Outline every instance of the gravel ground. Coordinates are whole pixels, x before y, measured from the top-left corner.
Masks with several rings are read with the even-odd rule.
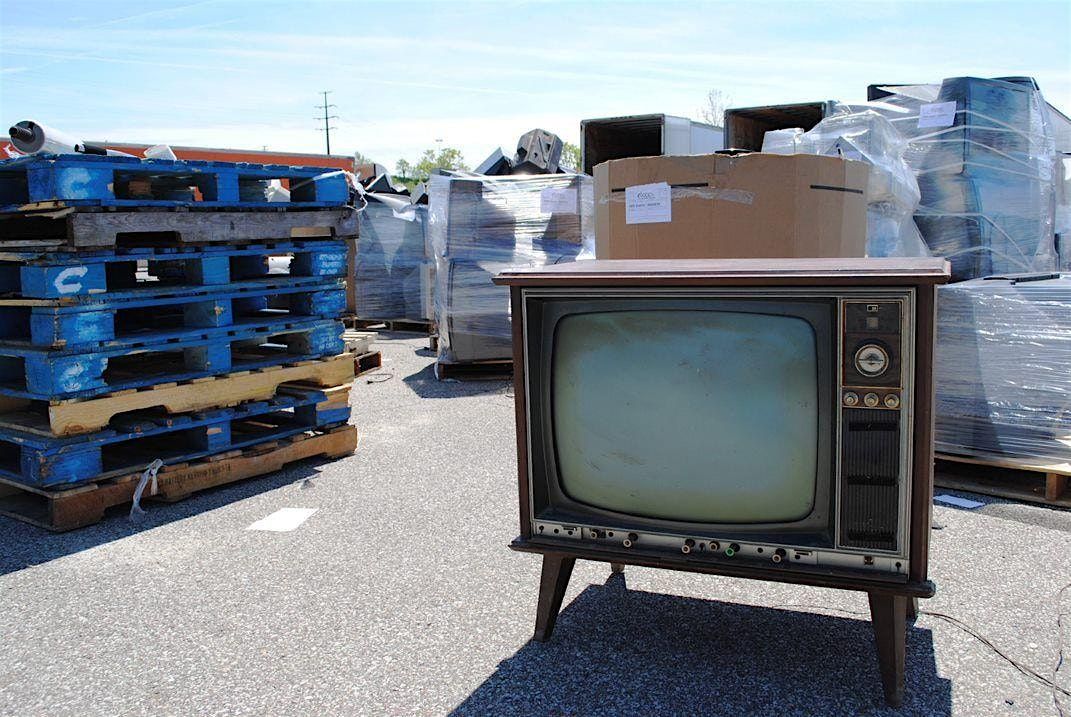
[[[173,505],[154,505],[139,523],[118,512],[97,526],[58,536],[0,518],[0,714],[9,715],[727,715],[895,714],[884,708],[863,594],[634,568],[611,579],[604,564],[578,562],[554,637],[547,645],[530,643],[540,561],[505,548],[516,532],[513,402],[506,382],[438,383],[423,339],[383,334],[384,372],[356,385],[351,402],[362,439],[355,456],[327,464],[303,463],[284,472],[205,493]],[[1058,655],[1058,590],[1071,579],[1071,512],[986,500],[986,507],[970,510],[936,506],[931,570],[939,595],[921,606],[966,622],[1013,658],[1050,677]],[[925,613],[908,634],[907,702],[899,714],[1057,715],[1052,692],[953,625]],[[299,529],[284,533],[246,531],[247,526],[283,507],[319,509]]]

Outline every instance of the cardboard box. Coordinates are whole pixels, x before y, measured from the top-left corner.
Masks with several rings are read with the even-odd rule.
[[[596,224],[596,254],[599,259],[769,258],[865,257],[868,165],[862,162],[812,155],[780,155],[755,153],[739,155],[659,156],[614,160],[595,166]]]

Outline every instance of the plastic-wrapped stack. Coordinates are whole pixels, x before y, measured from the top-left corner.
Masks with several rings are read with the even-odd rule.
[[[1071,462],[1071,276],[1035,281],[1018,281],[1005,279],[973,280],[940,287],[938,306],[938,337],[936,353],[936,447],[939,452],[984,458],[997,456],[1029,463]]]
[[[406,319],[412,321],[431,321],[432,262],[426,244],[427,205],[411,203],[409,196],[368,192],[363,195],[367,203],[360,214],[355,267],[354,300],[356,318],[376,320]]]
[[[436,262],[434,307],[439,337],[438,362],[448,364],[511,359],[512,355],[508,288],[493,285],[492,278],[503,269],[517,265],[533,266],[568,262],[593,254],[594,241],[592,180],[589,176],[570,174],[491,176],[455,173],[431,177],[428,234]]]
[[[1055,148],[1048,106],[1031,78],[988,79],[961,77],[945,79],[941,84],[882,87],[891,94],[870,106],[888,118],[908,142],[905,158],[918,180],[922,200],[914,219],[933,255],[949,257],[955,281],[1003,273],[1053,270],[1057,265],[1053,238],[1055,207]]]
[[[846,111],[828,117],[806,132],[798,128],[767,132],[764,138],[762,151],[783,154],[811,154],[836,156],[868,163],[871,167],[867,189],[867,256],[879,257],[925,256],[929,253],[912,219],[920,198],[918,183],[904,159],[907,143],[888,120],[872,110],[853,111]]]

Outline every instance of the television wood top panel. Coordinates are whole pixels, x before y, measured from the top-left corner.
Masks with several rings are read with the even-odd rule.
[[[946,283],[949,279],[950,267],[948,261],[940,258],[817,258],[809,259],[627,260],[588,260],[537,267],[523,267],[501,272],[494,283],[522,287],[579,285],[590,286],[625,285],[641,282],[664,286],[798,285],[930,285]]]

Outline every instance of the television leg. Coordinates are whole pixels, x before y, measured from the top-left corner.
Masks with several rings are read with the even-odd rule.
[[[551,554],[544,554],[543,559],[534,636],[535,641],[546,642],[551,637],[575,563],[575,558]]]
[[[623,574],[625,567],[623,563],[610,562],[610,569],[612,574]]]
[[[906,637],[906,620],[908,612],[908,598],[901,595],[892,595],[877,593],[868,593],[880,669],[886,702],[895,709],[901,705],[904,692]]]
[[[907,598],[906,605],[907,610],[906,619],[909,624],[914,624],[917,620],[919,612],[919,599],[916,597]]]

